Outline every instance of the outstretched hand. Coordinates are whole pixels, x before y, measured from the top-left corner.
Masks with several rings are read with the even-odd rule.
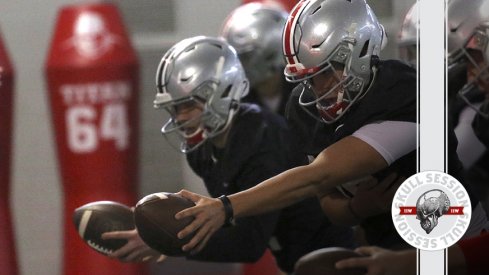
[[[195,232],[195,234],[189,243],[185,244],[182,248],[183,251],[189,251],[194,254],[202,250],[205,246],[210,238],[216,231],[222,227],[225,221],[225,214],[223,204],[219,199],[215,199],[196,194],[186,190],[181,190],[177,194],[194,202],[196,206],[183,210],[175,215],[175,219],[182,219],[186,217],[194,217],[193,221],[181,231],[177,234],[178,238],[182,239]]]
[[[339,261],[335,265],[337,269],[360,268],[364,268],[368,271],[365,275],[406,275],[415,274],[416,266],[416,251],[413,249],[401,251],[392,251],[373,246],[367,247],[359,247],[354,251],[366,257],[359,257],[351,258]]]
[[[117,231],[109,232],[102,234],[102,239],[108,240],[109,239],[124,239],[128,241],[124,246],[108,255],[109,257],[118,259],[122,262],[143,262],[153,260],[157,262],[161,262],[166,259],[166,256],[152,249],[144,243],[144,242],[140,237],[136,229],[128,231]]]

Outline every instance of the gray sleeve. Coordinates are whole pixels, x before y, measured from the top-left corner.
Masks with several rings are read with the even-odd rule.
[[[417,124],[413,122],[395,121],[382,121],[365,125],[351,135],[362,140],[374,148],[386,161],[389,165],[401,157],[416,149],[417,145],[417,140],[416,136],[417,130]]]
[[[472,122],[476,114],[476,111],[470,107],[467,106],[460,114],[459,121],[455,129],[454,129],[458,142],[457,153],[465,169],[470,168],[482,155],[486,149],[484,144],[477,138],[472,127]]]

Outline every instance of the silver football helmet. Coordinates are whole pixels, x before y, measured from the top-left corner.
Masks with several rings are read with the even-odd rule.
[[[466,94],[476,86],[478,81],[482,81],[489,82],[489,49],[488,45],[489,39],[489,1],[483,0],[449,0],[447,7],[447,45],[448,53],[447,55],[449,72],[466,63],[471,65],[477,69],[477,75],[474,80],[467,83],[458,93],[467,104],[483,115],[489,118],[489,114],[481,111],[468,100]],[[475,50],[480,52],[484,61],[483,67],[469,54],[468,50]]]
[[[409,10],[405,16],[404,20],[398,35],[398,43],[399,55],[402,60],[414,66],[415,67],[417,63],[417,34],[419,27],[419,14],[417,1]]]
[[[162,58],[156,73],[156,80],[157,92],[154,102],[154,108],[162,108],[168,111],[170,118],[164,125],[161,130],[165,137],[177,135],[179,142],[178,147],[181,152],[188,153],[200,146],[206,139],[214,137],[224,131],[231,121],[237,110],[241,99],[248,93],[249,85],[243,69],[236,52],[227,42],[222,39],[202,36],[199,36],[183,40],[172,47]],[[189,133],[185,126],[196,123],[194,119],[185,122],[177,121],[177,107],[191,103],[203,105],[201,116],[197,118],[199,127]]]
[[[304,82],[304,89],[299,99],[299,104],[303,106],[315,105],[320,115],[319,119],[326,123],[332,123],[338,120],[361,96],[365,95],[373,80],[376,68],[375,63],[381,50],[386,42],[384,28],[378,21],[374,13],[364,0],[305,0],[298,3],[291,12],[285,27],[283,37],[283,52],[287,63],[284,73],[288,82]],[[312,92],[311,78],[326,71],[330,71],[337,80],[337,84],[324,94],[318,97]],[[304,93],[312,93],[313,100],[308,102],[304,101]],[[335,92],[339,92],[335,100],[331,100],[331,95]],[[344,72],[340,75],[335,72],[339,67]]]
[[[248,3],[237,8],[226,18],[219,34],[226,39],[236,50],[244,68],[247,76],[252,86],[266,79],[278,71],[283,70],[285,63],[281,54],[282,36],[284,26],[288,16],[286,11],[276,6],[267,5],[260,3]]]

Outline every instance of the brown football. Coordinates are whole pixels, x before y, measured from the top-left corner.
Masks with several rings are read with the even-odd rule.
[[[184,198],[179,195],[172,193],[161,192],[152,194],[145,197],[137,203],[134,213],[136,227],[141,238],[148,246],[168,256],[184,256],[188,254],[182,250],[182,246],[190,241],[193,235],[188,236],[182,240],[177,237],[177,233],[183,229],[194,220],[191,217],[180,220],[175,219],[175,214],[185,209],[195,205],[193,202]]]
[[[132,210],[126,205],[111,201],[98,201],[86,204],[76,209],[73,214],[73,222],[81,238],[93,249],[100,253],[106,255],[124,246],[128,242],[125,240],[116,239],[108,240],[102,240],[101,235],[106,232],[133,230],[135,227]]]
[[[350,269],[344,269],[340,270],[335,268],[335,263],[340,260],[355,257],[361,257],[361,255],[351,250],[337,247],[331,247],[318,250],[309,253],[300,258],[295,265],[295,275],[362,275],[366,274],[367,270],[358,268]]]

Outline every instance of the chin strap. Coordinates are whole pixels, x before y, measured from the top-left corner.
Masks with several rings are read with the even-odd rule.
[[[204,137],[204,132],[202,128],[200,126],[195,132],[189,135],[184,134],[184,137],[186,141],[187,145],[193,146],[198,144],[203,141]]]
[[[362,99],[371,89],[373,85],[376,78],[377,73],[378,69],[376,65],[375,65],[373,66],[372,67],[372,78],[369,84],[369,85],[364,93],[359,97],[357,101]]]
[[[237,112],[239,108],[239,104],[237,101],[233,100],[232,101],[230,104],[230,108],[228,116],[225,124],[217,130],[214,132],[210,133],[209,131],[205,130],[203,133],[203,137],[206,138],[211,138],[216,136],[224,132],[230,125],[234,116]]]

